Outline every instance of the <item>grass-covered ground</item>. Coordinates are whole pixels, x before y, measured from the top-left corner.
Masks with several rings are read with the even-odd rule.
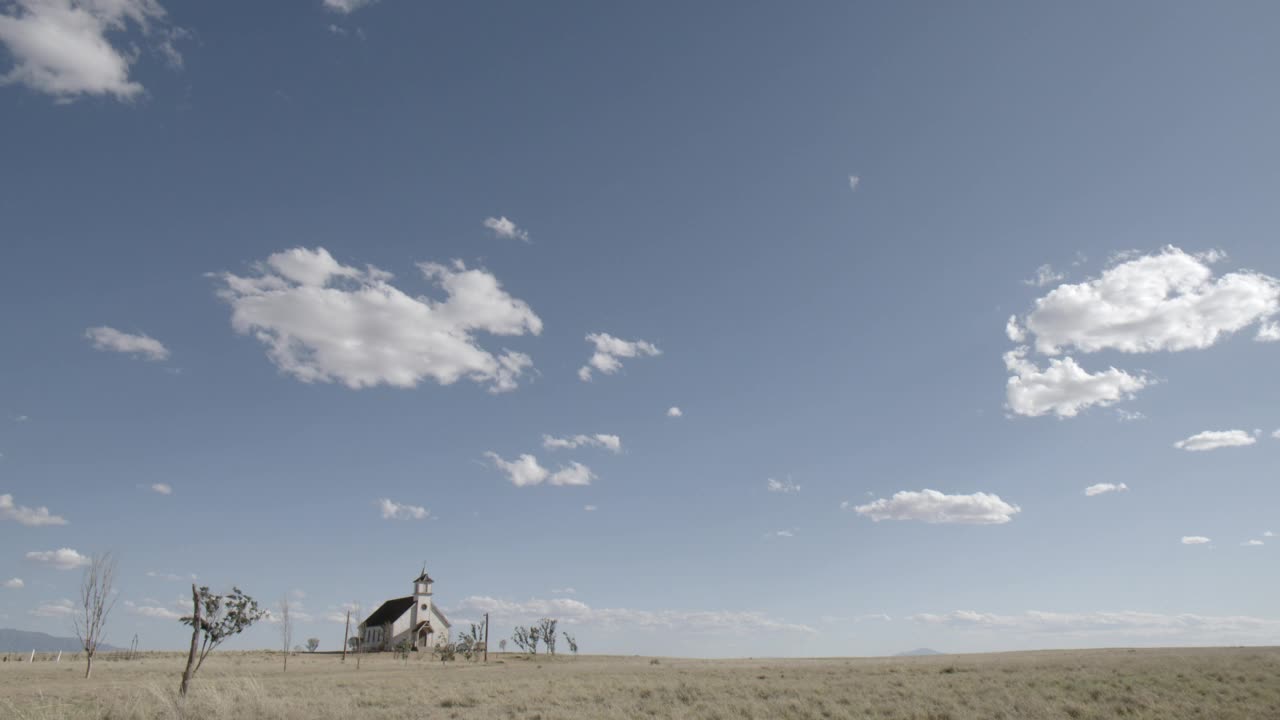
[[[69,718],[274,718],[306,720],[337,718],[511,718],[551,720],[559,718],[856,718],[952,720],[970,719],[1111,718],[1230,720],[1280,718],[1280,648],[1062,651],[882,659],[694,660],[584,656],[577,659],[491,655],[488,665],[459,661],[446,667],[426,660],[401,661],[389,656],[363,656],[358,672],[353,657],[343,664],[334,655],[295,655],[283,674],[279,657],[264,653],[228,653],[210,656],[185,704],[176,693],[184,658],[176,654],[149,654],[135,661],[96,662],[93,679],[83,680],[83,665],[73,662],[0,663],[0,717],[10,720]]]

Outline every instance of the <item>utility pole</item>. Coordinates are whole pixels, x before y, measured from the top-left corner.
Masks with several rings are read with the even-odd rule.
[[[484,631],[484,645],[483,649],[484,657],[484,662],[487,663],[488,647],[489,623],[489,613],[485,613],[484,618],[485,618]]]
[[[344,627],[344,638],[342,644],[342,658],[341,662],[345,664],[345,660],[347,653],[347,648],[349,636],[349,632],[350,610],[348,610],[346,614],[346,621]]]

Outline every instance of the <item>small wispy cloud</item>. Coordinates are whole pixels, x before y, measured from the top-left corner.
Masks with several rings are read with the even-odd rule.
[[[1088,487],[1084,490],[1084,494],[1090,497],[1106,493],[1127,491],[1130,488],[1124,483],[1115,484],[1111,483],[1098,483]]]
[[[1211,542],[1210,538],[1202,536],[1183,536],[1181,539],[1181,544],[1188,545],[1198,545],[1207,544]]]
[[[584,505],[584,512],[594,512],[598,509],[596,505],[587,504],[589,505]]]
[[[504,216],[505,217],[488,217],[483,222],[483,226],[492,231],[496,237],[504,239],[514,239],[528,243],[530,240],[529,233]]]
[[[430,515],[429,511],[424,507],[398,503],[387,498],[383,498],[378,501],[382,519],[389,520],[424,520]]]
[[[1250,446],[1256,443],[1256,436],[1243,430],[1236,429],[1223,431],[1205,431],[1174,443],[1175,448],[1191,452],[1197,452],[1208,451],[1222,448]]]
[[[860,177],[856,175],[848,175],[848,181],[849,187],[851,191],[856,191],[860,183]]]
[[[86,566],[90,563],[90,558],[79,553],[73,549],[65,547],[57,550],[47,551],[33,551],[25,554],[28,560],[49,565],[60,570],[71,570]]]
[[[543,446],[548,449],[575,449],[581,447],[597,447],[607,449],[615,453],[622,452],[620,436],[609,434],[602,434],[586,435],[580,434],[575,436],[557,437],[549,435],[543,435]]]
[[[171,495],[173,491],[172,487],[166,483],[155,483],[150,486],[150,490],[158,494],[165,495]]]
[[[1033,277],[1023,281],[1027,285],[1037,287],[1043,287],[1065,279],[1065,274],[1057,271],[1049,264],[1044,264],[1037,269]]]
[[[587,364],[581,367],[578,372],[579,379],[585,382],[590,382],[595,371],[608,375],[618,372],[622,366],[620,358],[632,358],[661,355],[662,351],[655,345],[643,340],[624,340],[605,333],[591,333],[585,336],[588,343],[593,344],[595,349]]]
[[[933,524],[968,524],[991,525],[1008,523],[1022,509],[1018,506],[1004,501],[998,495],[981,492],[951,495],[930,489],[919,491],[899,491],[890,498],[882,498],[866,504],[852,507],[855,512],[878,522],[883,520],[918,521]],[[842,507],[847,509],[851,506],[846,502]]]
[[[174,573],[155,571],[147,571],[146,576],[148,577],[161,579],[169,581],[181,582],[194,581],[198,579],[197,574],[182,575]]]
[[[671,406],[666,412],[667,417],[678,418],[683,416],[683,413],[680,407],[676,406]]]
[[[32,508],[15,504],[13,496],[9,494],[2,494],[0,498],[0,519],[13,520],[24,526],[58,526],[69,524],[63,517],[52,514],[47,507],[40,507]]]
[[[1263,546],[1265,543],[1261,540],[1255,539],[1250,539],[1240,544],[1243,546],[1250,547]]]
[[[102,351],[111,351],[138,356],[151,361],[161,361],[167,359],[170,354],[169,350],[159,341],[144,334],[129,334],[107,326],[88,328],[85,332],[85,337],[91,340],[95,349]]]
[[[378,0],[323,0],[323,4],[324,8],[330,11],[345,14],[350,14],[364,7],[374,4]]]
[[[519,487],[540,485],[545,482],[554,486],[572,486],[589,485],[596,476],[587,466],[572,460],[568,466],[561,466],[555,473],[540,465],[536,457],[530,454],[521,454],[516,460],[508,461],[490,450],[484,454],[495,467],[505,473],[512,484]]]
[[[25,582],[20,578],[14,577],[3,582],[3,586],[8,589],[20,589],[25,587]]]
[[[800,486],[792,481],[790,477],[785,480],[778,480],[774,478],[768,478],[766,484],[766,489],[770,492],[776,493],[791,494],[800,492]]]
[[[41,604],[28,613],[34,616],[48,618],[69,617],[74,614],[75,610],[74,605],[70,599],[61,599]]]

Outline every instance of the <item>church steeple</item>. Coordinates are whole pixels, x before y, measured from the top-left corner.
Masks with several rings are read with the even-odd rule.
[[[432,595],[432,578],[428,575],[424,564],[422,571],[418,577],[414,581],[414,596],[428,595]]]

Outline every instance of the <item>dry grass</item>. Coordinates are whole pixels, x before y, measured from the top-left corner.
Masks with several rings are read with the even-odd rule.
[[[281,673],[279,659],[266,653],[225,653],[211,658],[197,678],[192,696],[184,703],[175,696],[183,658],[176,654],[150,654],[131,662],[101,663],[87,682],[76,663],[0,663],[0,716],[9,720],[188,718],[278,718],[284,720],[451,718],[571,719],[576,718],[860,718],[930,720],[1077,718],[1239,720],[1280,717],[1280,648],[1213,649],[1063,651],[917,658],[707,661],[629,657],[536,658],[492,656],[488,666],[460,661],[448,667],[414,659],[406,664],[389,656],[365,656],[360,671],[330,655],[304,655],[291,660],[288,675]]]

